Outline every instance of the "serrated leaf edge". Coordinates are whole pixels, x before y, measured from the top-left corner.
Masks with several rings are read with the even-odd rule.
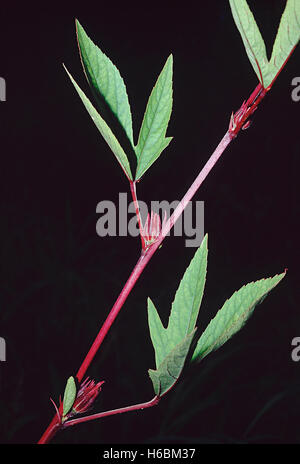
[[[199,361],[203,359],[206,355],[214,351],[216,346],[219,340],[224,339],[226,344],[226,333],[230,332],[230,329],[236,325],[241,321],[241,319],[247,320],[247,316],[253,307],[253,310],[257,306],[278,284],[285,276],[286,272],[281,273],[283,274],[276,274],[275,276],[261,279],[257,281],[253,281],[246,284],[241,287],[232,294],[231,297],[226,300],[225,301],[221,309],[217,313],[211,320],[204,331],[201,335],[198,341],[193,355],[192,356],[192,361]],[[249,286],[256,283],[274,279],[277,277],[280,277],[272,286],[265,291],[259,299],[255,301],[242,313],[238,319],[233,320],[231,325],[222,332],[221,336],[216,339],[205,351],[200,354],[195,354],[197,351],[197,347],[200,342],[201,338],[213,322],[218,314],[233,297],[239,292]],[[232,336],[234,336],[236,332],[232,332]],[[242,328],[242,324],[240,328]]]

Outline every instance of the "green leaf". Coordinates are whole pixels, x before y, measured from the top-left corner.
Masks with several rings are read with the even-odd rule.
[[[202,299],[204,288],[206,275],[207,261],[207,236],[205,236],[184,274],[176,293],[172,306],[167,328],[164,328],[157,311],[152,301],[148,298],[148,316],[151,340],[154,347],[155,353],[156,367],[158,368],[171,350],[179,343],[194,329],[198,315]]]
[[[196,330],[195,328],[191,333],[184,338],[180,343],[176,345],[173,349],[166,357],[157,370],[148,369],[148,372],[153,384],[154,391],[157,396],[161,397],[171,389],[177,381],[182,371],[191,344]]]
[[[234,20],[239,31],[247,53],[249,59],[259,80],[264,87],[264,80],[269,71],[268,62],[265,44],[255,20],[253,15],[246,1],[247,0],[229,0]]]
[[[76,26],[78,42],[81,58],[85,73],[88,80],[93,89],[103,97],[113,113],[117,118],[124,130],[133,147],[133,139],[132,118],[126,88],[123,80],[118,69],[104,53],[93,42],[88,36],[81,25],[76,19]]]
[[[272,55],[269,62],[267,58],[265,44],[255,20],[250,10],[246,0],[229,0],[234,19],[243,41],[249,59],[263,87],[267,89],[273,82],[278,75],[287,60],[300,39],[300,4],[299,0],[287,0],[286,6],[282,16],[275,41],[273,47]]]
[[[269,66],[269,75],[265,82],[265,86],[268,87],[280,71],[283,66],[300,39],[300,4],[299,0],[287,0],[286,6],[280,22],[276,38],[274,43]]]
[[[154,162],[171,141],[171,137],[165,137],[172,109],[172,78],[173,58],[171,54],[165,64],[150,95],[147,105],[139,135],[138,143],[136,147],[136,153],[138,161],[136,176],[136,181],[140,178]]]
[[[156,367],[160,365],[163,360],[167,355],[168,351],[168,344],[167,329],[165,329],[163,325],[156,309],[153,303],[149,297],[148,300],[148,318],[151,340],[155,351]]]
[[[185,336],[193,330],[196,324],[203,295],[206,278],[208,249],[207,246],[208,237],[206,235],[186,270],[183,278],[180,283],[173,302],[167,330],[170,341],[175,345],[178,341],[182,340]]]
[[[260,303],[267,295],[285,276],[285,272],[271,278],[263,279],[248,284],[242,287],[237,291],[227,300],[214,318],[210,322],[198,341],[197,345],[191,360],[201,360],[211,352],[219,348],[238,331],[240,330],[246,321],[251,315],[256,305]]]
[[[76,384],[74,378],[72,376],[68,378],[64,393],[63,404],[63,416],[65,416],[71,410],[73,405],[76,398],[77,391],[76,388]]]
[[[123,149],[109,127],[104,120],[99,114],[90,101],[81,89],[68,71],[65,66],[64,66],[67,73],[69,77],[80,97],[88,112],[95,124],[97,128],[113,152],[125,173],[128,178],[132,180],[132,175],[127,157]]]

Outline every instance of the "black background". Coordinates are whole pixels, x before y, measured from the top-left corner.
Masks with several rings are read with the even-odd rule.
[[[227,129],[231,110],[237,110],[256,85],[256,77],[247,58],[227,1],[168,3],[106,3],[100,2],[82,2],[80,9],[74,4],[1,5],[0,53],[0,74],[7,81],[7,101],[0,103],[1,125],[0,212],[1,227],[0,254],[0,334],[7,342],[7,361],[0,364],[0,439],[2,443],[35,443],[55,412],[49,400],[50,395],[57,403],[68,375],[74,375],[139,256],[139,239],[130,237],[99,238],[96,233],[96,204],[103,199],[118,202],[118,192],[128,192],[127,181],[114,157],[97,131],[63,70],[63,62],[91,98],[80,64],[75,35],[74,17],[78,18],[88,34],[117,65],[126,83],[133,116],[135,141],[149,94],[168,55],[174,54],[174,108],[168,131],[175,139],[146,174],[138,187],[139,198],[147,202],[154,200],[180,200]],[[228,297],[244,283],[288,270],[287,276],[255,312],[245,328],[223,347],[194,368],[186,370],[183,381],[155,408],[108,418],[65,431],[54,438],[54,443],[300,443],[299,415],[300,364],[291,360],[292,338],[300,335],[298,296],[298,243],[299,103],[291,101],[292,79],[300,74],[299,47],[254,117],[251,129],[242,132],[226,151],[195,197],[205,202],[205,231],[209,236],[209,259],[207,284],[198,323],[200,333]],[[106,381],[94,411],[106,410],[149,400],[154,396],[147,369],[154,367],[154,357],[147,325],[146,297],[151,296],[166,323],[176,287],[196,249],[185,247],[185,238],[169,237],[152,260],[124,306],[88,373],[93,379]],[[270,52],[285,1],[252,1],[248,2],[254,12]]]

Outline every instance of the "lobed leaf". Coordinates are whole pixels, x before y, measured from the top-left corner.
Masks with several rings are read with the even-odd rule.
[[[139,135],[137,146],[135,148],[138,161],[136,176],[137,181],[149,168],[159,156],[163,150],[167,147],[172,139],[171,137],[165,137],[166,132],[172,109],[172,76],[173,58],[171,54],[165,64],[150,95],[147,105]]]
[[[300,39],[300,4],[299,0],[287,0],[286,6],[281,19],[278,30],[273,47],[272,53],[269,66],[270,67],[268,79],[266,79],[265,86],[268,87],[276,77],[296,46]]]
[[[76,398],[77,391],[75,382],[74,377],[72,377],[72,376],[68,378],[64,393],[63,402],[63,416],[65,416],[71,410],[73,405]]]
[[[156,395],[160,397],[164,395],[169,390],[170,390],[177,381],[181,373],[185,363],[186,358],[188,354],[190,346],[192,342],[196,329],[194,329],[191,333],[184,338],[180,343],[175,346],[172,350],[165,358],[157,370],[148,369],[149,375],[152,381],[154,390]]]
[[[214,318],[210,322],[198,341],[197,345],[192,357],[193,361],[198,361],[202,359],[211,352],[219,348],[239,330],[240,330],[246,321],[251,315],[256,305],[260,303],[267,295],[285,276],[285,272],[271,278],[263,279],[248,284],[242,287],[237,291],[227,300]]]
[[[90,101],[81,89],[68,71],[65,66],[65,69],[69,77],[81,99],[88,112],[95,124],[97,128],[113,152],[125,173],[128,178],[132,180],[132,175],[127,157],[123,149],[111,130],[107,124],[97,111]]]
[[[111,61],[88,36],[81,25],[76,19],[76,26],[77,36],[81,59],[82,63],[87,79],[91,86],[105,101],[122,126],[133,147],[133,140],[132,117],[126,89],[124,82],[117,67]]]
[[[255,20],[246,0],[229,0],[234,20],[239,31],[247,53],[249,59],[260,82],[264,85],[264,78],[268,73],[268,62],[265,44]]]
[[[269,62],[267,58],[265,44],[255,20],[246,0],[229,0],[234,20],[242,38],[247,54],[257,76],[264,88],[268,88],[274,81],[297,44],[300,38],[300,4],[299,0],[287,0],[286,6],[282,16],[275,41],[273,47],[272,55]]]

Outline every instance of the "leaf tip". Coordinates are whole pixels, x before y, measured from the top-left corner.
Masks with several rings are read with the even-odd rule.
[[[65,63],[62,63],[62,65],[67,74],[70,76],[70,75],[66,66]]]
[[[76,17],[75,19],[75,24],[76,30],[77,32],[78,28],[82,27],[78,19]]]

